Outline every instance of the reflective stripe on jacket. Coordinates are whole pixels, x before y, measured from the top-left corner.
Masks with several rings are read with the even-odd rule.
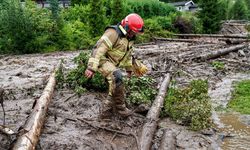
[[[106,61],[108,61],[112,62],[115,66],[119,67],[124,68],[128,71],[132,71],[132,59],[131,54],[133,50],[132,46],[134,42],[134,40],[128,40],[125,36],[126,32],[121,25],[117,25],[116,27],[108,27],[103,35],[98,41],[95,46],[93,50],[90,58],[88,62],[88,68],[94,71],[97,71],[98,67],[103,63]]]

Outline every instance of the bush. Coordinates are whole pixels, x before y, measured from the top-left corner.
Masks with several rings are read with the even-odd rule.
[[[162,37],[167,37],[171,36],[172,33],[171,32],[167,30],[165,30],[164,31],[163,26],[166,28],[169,28],[169,30],[173,29],[172,28],[170,24],[172,23],[166,21],[170,21],[170,19],[166,17],[155,17],[151,19],[148,19],[144,20],[145,26],[145,33],[143,35],[139,36],[138,35],[138,40],[136,42],[140,43],[143,42],[148,42],[154,39],[152,38],[157,36]],[[162,21],[165,20],[166,22]]]
[[[175,21],[173,23],[174,28],[177,29],[177,32],[184,33],[202,33],[202,26],[201,22],[198,18],[193,15],[195,14],[187,13],[183,14],[185,13],[181,14],[181,15],[176,17]]]
[[[141,103],[147,104],[151,104],[153,100],[154,100],[157,93],[156,89],[155,88],[154,89],[156,81],[151,78],[147,77],[141,77],[139,78],[135,77],[130,78],[132,79],[127,79],[125,82],[127,93],[127,102],[130,104],[143,104]]]
[[[152,0],[138,0],[136,1],[132,0],[128,0],[128,4],[130,7],[130,12],[134,12],[140,14],[142,18],[149,18],[157,16],[166,16],[177,11],[176,10],[174,7],[167,4],[163,2]]]
[[[21,6],[21,2],[20,4],[18,0],[4,0],[0,2],[0,37],[1,53],[30,53],[37,52],[29,46],[30,41],[35,40],[36,36],[36,31],[35,33],[37,27],[36,24],[31,16],[32,16],[32,11],[26,7]]]
[[[211,124],[210,120],[211,112],[211,104],[208,95],[208,85],[207,81],[201,80],[195,80],[190,83],[188,87],[183,89],[170,88],[168,94],[168,95],[165,100],[165,106],[164,104],[165,113],[175,120],[176,122],[181,124],[190,126],[190,129],[194,130],[198,130],[206,128]]]

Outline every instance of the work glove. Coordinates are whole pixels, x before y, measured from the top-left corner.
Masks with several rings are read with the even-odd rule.
[[[148,69],[146,66],[139,61],[135,59],[133,59],[132,62],[132,68],[134,73],[137,77],[141,77],[142,76],[146,73],[147,73]]]

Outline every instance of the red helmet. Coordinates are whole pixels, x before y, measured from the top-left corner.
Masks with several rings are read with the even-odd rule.
[[[125,29],[128,33],[129,30],[131,30],[136,33],[143,32],[143,28],[144,24],[143,20],[138,14],[134,13],[130,14],[124,18],[121,22],[121,24]]]

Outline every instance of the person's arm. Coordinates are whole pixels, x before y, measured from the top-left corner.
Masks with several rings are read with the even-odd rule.
[[[86,71],[85,72],[85,76],[89,78],[91,78],[96,71],[97,71],[99,64],[99,62],[102,56],[106,56],[105,55],[107,51],[112,49],[114,42],[118,35],[114,29],[108,29],[98,41],[95,46],[92,52],[91,56],[88,61],[88,66]]]

